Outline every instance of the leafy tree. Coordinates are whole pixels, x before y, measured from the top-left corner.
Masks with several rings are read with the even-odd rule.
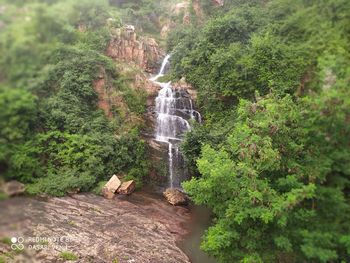
[[[198,90],[198,101],[205,120],[204,125],[187,134],[182,148],[186,159],[198,176],[184,183],[184,188],[195,202],[212,208],[215,215],[214,225],[207,231],[202,245],[203,249],[223,262],[349,262],[349,222],[348,212],[350,203],[349,190],[349,97],[350,56],[348,43],[349,2],[341,0],[318,1],[302,1],[276,0],[267,2],[255,1],[226,1],[222,9],[206,13],[211,16],[201,28],[195,27],[174,32],[169,41],[169,47],[175,47],[172,58],[173,78],[184,77]]]
[[[18,146],[19,146],[32,135],[32,130],[35,126],[36,114],[37,111],[36,106],[36,97],[29,93],[23,90],[5,88],[1,88],[0,91],[0,131],[0,172],[4,173],[11,164],[9,160],[10,156],[15,152]]]
[[[283,258],[297,262],[306,259],[324,262],[335,260],[349,260],[345,245],[350,228],[348,213],[350,208],[348,193],[343,191],[349,187],[349,171],[348,166],[350,155],[348,147],[349,136],[344,137],[344,133],[349,134],[349,127],[340,121],[335,129],[343,134],[342,136],[333,135],[332,139],[337,146],[330,147],[324,134],[330,132],[331,126],[325,124],[327,117],[320,116],[320,108],[326,107],[319,99],[331,103],[338,94],[335,90],[331,96],[327,92],[314,100],[305,99],[295,103],[290,96],[281,100],[273,97],[263,99],[256,103],[242,100],[237,110],[238,114],[234,127],[225,144],[218,151],[207,145],[202,148],[202,156],[198,161],[198,167],[202,177],[184,183],[185,189],[197,204],[204,204],[212,208],[217,217],[215,225],[208,230],[202,248],[225,263],[243,259],[249,262],[261,261],[266,262],[277,261]],[[337,105],[332,105],[335,111],[332,115],[334,119],[345,120],[342,111],[350,105],[348,100],[343,100]]]

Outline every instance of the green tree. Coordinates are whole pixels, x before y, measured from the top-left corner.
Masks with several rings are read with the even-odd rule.
[[[8,167],[12,165],[10,158],[20,145],[28,139],[33,133],[32,131],[35,126],[36,116],[37,111],[36,106],[36,97],[24,90],[20,89],[1,88],[0,91],[0,133],[0,173],[5,173]]]
[[[329,104],[342,93],[334,90],[331,94],[327,92],[311,100],[293,101],[291,97],[280,99],[273,97],[265,98],[255,103],[242,100],[237,110],[238,114],[234,127],[223,147],[218,151],[207,145],[202,148],[202,156],[198,161],[198,167],[202,177],[184,183],[185,189],[196,203],[206,205],[212,208],[217,218],[215,225],[208,230],[202,248],[225,263],[239,260],[271,262],[284,258],[297,262],[307,259],[323,262],[334,260],[349,260],[344,243],[350,230],[349,219],[349,197],[345,190],[349,185],[349,173],[348,164],[350,160],[349,141],[349,128],[344,122],[343,110],[349,106],[349,99],[344,99],[332,105],[332,117],[338,125],[335,129],[343,135],[333,134],[332,139],[336,145],[330,146],[325,135],[333,130],[332,125],[319,112],[330,108]]]

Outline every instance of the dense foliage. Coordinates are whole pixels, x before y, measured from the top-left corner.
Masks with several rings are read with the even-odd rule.
[[[112,89],[126,96],[132,103],[127,102],[129,114],[139,115],[143,113],[145,101],[129,87],[117,70],[116,65],[103,54],[110,38],[109,27],[118,25],[120,20],[115,9],[106,1],[85,1],[32,1],[24,3],[10,1],[2,7],[7,11],[1,14],[0,45],[1,88],[0,93],[1,142],[0,169],[1,175],[8,179],[15,179],[28,184],[27,190],[31,193],[45,193],[53,195],[62,195],[72,190],[89,190],[99,181],[108,179],[113,173],[124,173],[141,181],[147,170],[147,163],[145,159],[146,145],[139,135],[139,124],[130,124],[129,120],[119,114],[122,110],[114,109],[112,118],[107,118],[102,110],[98,108],[98,95],[92,83],[103,73],[106,80],[106,89]]]
[[[156,1],[152,0],[108,0],[112,6],[118,7],[118,12],[124,24],[131,24],[135,26],[137,30],[141,31],[145,34],[150,35],[160,41],[162,40],[162,36],[160,36],[160,32],[163,26],[171,24],[170,21],[175,21],[179,20],[179,16],[170,12],[175,4],[180,0],[160,0]]]
[[[203,238],[202,248],[221,262],[350,262],[350,2],[346,0],[272,0],[268,1],[225,0],[223,7],[215,7],[212,0],[192,0],[190,4],[190,24],[179,25],[168,38],[168,49],[172,51],[172,78],[184,78],[198,90],[198,105],[205,119],[204,125],[194,124],[192,131],[187,134],[182,146],[188,166],[195,177],[182,185],[194,202],[212,208],[216,219]],[[172,28],[174,21],[180,22],[182,14],[173,17],[165,12],[165,6],[177,1],[125,0],[4,0],[0,5],[0,174],[7,180],[16,179],[26,184],[28,193],[44,193],[60,196],[72,191],[98,189],[113,173],[126,173],[125,179],[137,179],[140,184],[148,169],[146,146],[140,135],[141,124],[130,120],[139,118],[145,110],[145,95],[130,88],[124,71],[104,54],[112,29],[126,23],[134,24],[138,30],[157,36],[164,24]],[[93,83],[100,78],[105,82],[104,88],[120,98],[121,103],[111,108],[111,116],[107,116],[98,106],[100,98]]]
[[[198,103],[205,118],[205,124],[188,133],[182,147],[189,165],[198,175],[182,185],[195,202],[212,208],[215,215],[214,225],[207,231],[202,244],[203,249],[223,262],[346,262],[350,261],[350,105],[350,30],[350,2],[345,0],[310,1],[302,0],[240,1],[225,1],[224,8],[214,8],[209,1],[202,1],[208,21],[201,26],[197,23],[186,28],[179,28],[168,38],[168,45],[173,51],[172,61],[174,77],[183,77],[198,90]]]

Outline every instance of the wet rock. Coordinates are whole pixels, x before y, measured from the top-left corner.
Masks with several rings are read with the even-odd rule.
[[[131,181],[123,182],[122,184],[118,190],[118,194],[128,195],[132,193],[133,192],[134,192],[136,185],[134,181],[135,180],[129,180]]]
[[[166,199],[170,204],[175,205],[187,205],[188,203],[188,199],[186,195],[186,194],[175,188],[168,188],[163,194]]]
[[[196,90],[188,83],[187,83],[185,78],[183,77],[177,82],[173,83],[173,87],[176,89],[181,91],[182,90],[187,92],[192,100],[196,100],[197,98],[197,90]]]
[[[108,199],[112,199],[114,196],[114,194],[118,189],[121,185],[121,181],[119,179],[116,175],[113,175],[103,188],[102,191],[103,196]]]
[[[25,192],[25,188],[24,184],[21,183],[17,181],[12,181],[5,183],[2,187],[2,191],[8,196],[15,196],[23,194]]]

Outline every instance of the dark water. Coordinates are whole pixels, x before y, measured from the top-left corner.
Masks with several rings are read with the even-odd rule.
[[[188,226],[188,228],[190,231],[188,235],[182,241],[178,242],[178,245],[183,252],[187,255],[192,263],[217,263],[217,261],[209,256],[204,252],[200,248],[201,238],[206,230],[211,224],[212,214],[210,210],[204,207],[191,205],[190,210],[191,208],[191,220]]]
[[[217,261],[208,255],[200,249],[201,239],[205,232],[212,223],[212,214],[211,210],[201,206],[191,204],[189,205],[190,215],[191,219],[190,220],[186,227],[189,233],[182,240],[177,242],[177,246],[186,254],[192,263],[217,263]],[[162,193],[165,189],[164,186],[159,186],[150,185],[143,187],[142,192],[152,196],[154,198],[164,200]],[[134,198],[130,198],[134,196],[131,195],[128,200],[130,201],[139,202],[140,205],[145,201],[142,197],[138,200]]]

